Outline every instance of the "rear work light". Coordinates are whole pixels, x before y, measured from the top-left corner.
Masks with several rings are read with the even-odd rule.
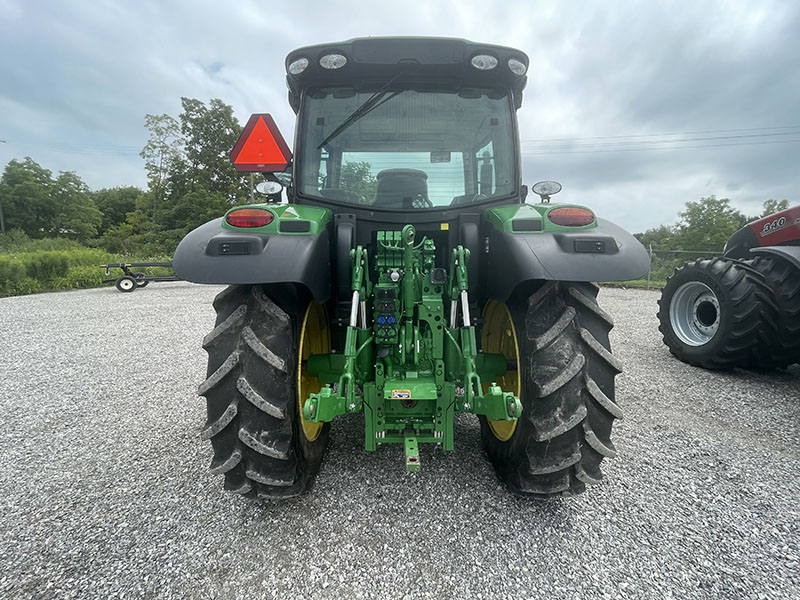
[[[243,208],[234,210],[227,214],[225,219],[228,224],[235,227],[250,228],[262,227],[268,225],[273,221],[274,217],[273,213],[265,209],[247,208]]]
[[[347,62],[347,59],[343,54],[331,53],[321,57],[319,62],[320,66],[326,69],[338,69],[344,67]]]
[[[491,55],[477,55],[472,57],[471,62],[473,67],[479,70],[490,70],[496,67],[498,63],[497,58]]]
[[[309,61],[308,58],[302,57],[295,60],[288,66],[288,72],[293,75],[298,75],[306,70],[309,65]]]
[[[595,219],[594,214],[589,210],[584,208],[570,207],[564,207],[551,210],[547,215],[549,221],[557,225],[571,227],[585,226],[591,224]]]
[[[524,75],[527,70],[527,66],[522,62],[514,58],[510,58],[507,63],[509,68],[515,75],[520,76]]]

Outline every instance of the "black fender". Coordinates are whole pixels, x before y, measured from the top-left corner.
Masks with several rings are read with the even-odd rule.
[[[751,248],[759,248],[760,244],[756,233],[751,227],[745,226],[733,234],[726,243],[723,252],[723,256],[727,258],[740,259],[747,259]]]
[[[326,228],[317,234],[279,234],[246,233],[221,228],[222,218],[217,218],[191,231],[179,244],[174,254],[173,265],[176,274],[182,279],[196,283],[215,284],[251,284],[294,283],[306,286],[317,302],[322,303],[328,300],[331,291],[329,234]]]
[[[769,247],[750,248],[750,255],[775,256],[783,258],[790,262],[796,269],[800,270],[800,246],[769,246]]]
[[[488,236],[487,287],[488,296],[505,301],[520,283],[533,280],[587,281],[624,281],[641,278],[648,272],[650,262],[648,253],[639,241],[624,229],[604,219],[597,219],[598,227],[574,232],[544,232],[534,233],[505,232],[492,227]]]

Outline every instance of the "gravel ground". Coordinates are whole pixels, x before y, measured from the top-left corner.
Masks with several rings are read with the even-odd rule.
[[[627,370],[618,380],[617,400],[627,412],[614,433],[620,457],[605,463],[606,480],[575,499],[528,501],[511,497],[497,481],[481,450],[477,419],[461,414],[456,423],[456,450],[449,454],[423,446],[421,474],[405,474],[401,449],[387,446],[372,454],[362,450],[363,428],[356,416],[335,422],[329,451],[314,489],[304,498],[277,504],[248,501],[222,491],[221,478],[207,473],[211,447],[197,437],[205,419],[203,401],[194,395],[206,367],[200,341],[213,323],[212,298],[220,288],[166,282],[127,295],[110,288],[0,299],[0,558],[0,597],[158,598],[377,598],[800,598],[798,446],[800,367],[783,372],[707,372],[676,362],[661,343],[655,320],[657,292],[603,289],[600,300],[618,322],[611,339]]]

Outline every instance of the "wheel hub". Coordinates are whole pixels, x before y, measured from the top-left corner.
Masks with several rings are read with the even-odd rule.
[[[673,330],[680,341],[690,346],[701,346],[709,342],[714,336],[719,328],[720,318],[720,308],[717,296],[706,284],[696,281],[685,283],[677,289],[670,304],[670,320]]]
[[[519,355],[518,344],[515,329],[511,315],[506,304],[490,300],[485,307],[484,316],[485,322],[482,331],[482,347],[485,352],[494,352],[503,354],[507,360],[515,368],[509,369],[503,377],[498,378],[498,383],[503,391],[513,392],[519,398],[521,394],[521,387],[520,372],[516,366]],[[496,438],[501,441],[507,441],[514,435],[518,421],[487,420],[490,429]]]
[[[327,318],[324,307],[312,301],[306,311],[301,328],[298,356],[297,397],[299,414],[303,433],[308,441],[315,441],[320,435],[322,428],[322,423],[308,422],[303,415],[303,409],[306,399],[310,393],[317,392],[321,389],[321,385],[316,377],[309,375],[307,369],[308,358],[312,354],[322,354],[330,351],[330,335],[327,324]]]

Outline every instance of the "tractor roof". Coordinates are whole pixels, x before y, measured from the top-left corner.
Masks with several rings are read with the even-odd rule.
[[[461,39],[428,37],[377,37],[352,39],[347,41],[303,47],[293,51],[286,58],[287,79],[290,105],[297,112],[302,91],[310,87],[338,85],[384,84],[396,77],[417,82],[430,82],[470,86],[481,86],[510,88],[513,92],[516,106],[520,107],[529,59],[525,53],[509,47],[476,43]],[[481,69],[475,66],[475,61],[484,66],[493,59],[497,59],[493,67]],[[339,68],[323,68],[320,61],[327,58],[327,64],[339,64]],[[515,74],[509,66],[509,61],[515,61],[520,74]],[[520,69],[519,62],[525,69]]]

